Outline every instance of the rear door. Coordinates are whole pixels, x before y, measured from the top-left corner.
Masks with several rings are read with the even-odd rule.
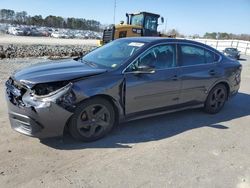
[[[180,104],[194,105],[203,103],[206,99],[208,88],[218,79],[219,73],[218,68],[218,64],[219,56],[213,52],[207,49],[200,46],[189,44],[178,44],[178,61],[181,69],[180,71],[181,85]]]

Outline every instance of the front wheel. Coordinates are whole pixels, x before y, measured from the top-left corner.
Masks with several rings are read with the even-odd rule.
[[[218,113],[223,107],[227,99],[227,91],[226,87],[222,84],[218,84],[210,91],[208,96],[205,102],[205,104],[204,108],[205,112],[212,114]]]
[[[78,140],[89,142],[89,141],[93,141],[99,139],[103,137],[109,132],[110,132],[113,127],[115,123],[115,112],[113,106],[107,100],[100,98],[95,98],[88,100],[79,105],[71,119],[69,127],[69,130],[73,138],[77,139]]]

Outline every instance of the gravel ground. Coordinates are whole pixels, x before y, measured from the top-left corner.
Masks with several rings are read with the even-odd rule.
[[[36,57],[50,57],[54,58],[71,57],[78,56],[87,52],[98,46],[97,40],[93,40],[71,39],[61,39],[46,37],[26,37],[20,36],[4,35],[0,35],[0,59],[7,58],[13,58]]]
[[[23,68],[34,64],[46,62],[50,61],[49,59],[43,58],[19,58],[15,59],[8,59],[0,60],[0,84],[3,84],[11,73],[14,71],[18,70]]]
[[[227,103],[224,108],[219,114],[213,115],[206,114],[197,109],[180,112],[144,119],[122,124],[109,135],[103,139],[92,143],[83,143],[75,142],[68,135],[63,139],[56,139],[40,140],[22,135],[11,130],[7,115],[6,104],[4,98],[3,80],[7,79],[10,73],[19,68],[41,61],[48,61],[44,59],[0,60],[0,67],[1,75],[0,92],[0,136],[0,187],[88,187],[186,187],[184,188],[203,187],[250,188],[250,149],[249,145],[250,125],[250,57],[245,57],[240,61],[243,65],[242,82],[239,94]]]
[[[96,48],[96,47],[84,45],[83,46],[69,45],[18,45],[14,45],[10,44],[12,45],[2,46],[0,44],[0,59],[7,58],[14,58],[35,57],[47,57],[55,59],[69,57],[74,57],[79,56],[86,53],[90,51],[94,48]]]

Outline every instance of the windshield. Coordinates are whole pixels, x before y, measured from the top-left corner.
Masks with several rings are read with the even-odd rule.
[[[133,15],[131,18],[131,25],[133,25],[142,26],[143,24],[143,14],[139,14],[137,15]]]
[[[86,61],[84,62],[89,63],[95,64],[98,66],[109,68],[113,69],[118,67],[121,65],[131,56],[146,43],[138,42],[136,42],[124,40],[116,40],[114,41],[109,43],[102,47],[98,48],[95,50],[89,53],[82,58],[82,61]]]
[[[227,48],[228,51],[236,52],[237,50],[238,49],[232,48]]]

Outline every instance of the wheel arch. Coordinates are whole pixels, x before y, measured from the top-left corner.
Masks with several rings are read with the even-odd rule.
[[[101,98],[107,101],[113,106],[115,113],[115,124],[118,124],[124,113],[122,108],[119,104],[119,102],[109,95],[105,94],[99,94],[92,96],[84,99],[80,101],[76,104],[76,109],[77,107],[78,106],[84,102],[88,100],[91,100],[95,98]],[[68,131],[69,125],[71,120],[74,113],[73,111],[73,113],[68,119],[64,127],[64,133]]]
[[[230,94],[230,86],[228,82],[229,81],[224,80],[220,80],[222,81],[219,81],[213,84],[208,91],[208,95],[212,89],[216,86],[220,84],[224,85],[226,87],[227,91],[227,100],[229,98]]]
[[[120,118],[121,114],[123,114],[122,110],[121,112],[122,108],[120,106],[118,101],[109,95],[105,94],[100,94],[93,96],[87,99],[90,100],[94,98],[102,98],[108,101],[109,102],[110,102],[114,109],[115,113],[115,121],[118,122]]]

